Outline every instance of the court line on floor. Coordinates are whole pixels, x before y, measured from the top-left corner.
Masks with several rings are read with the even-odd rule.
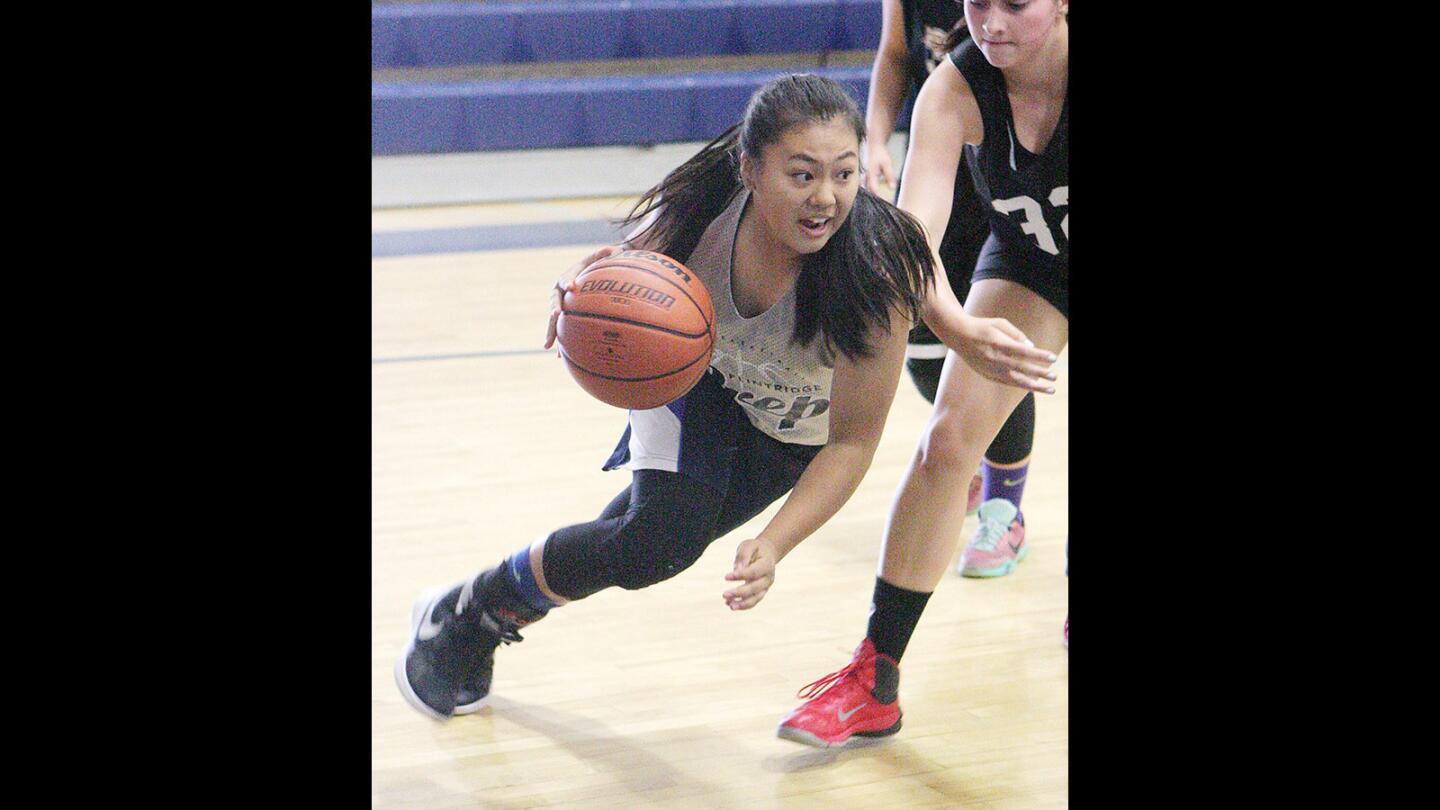
[[[553,222],[509,224],[407,231],[372,232],[372,258],[533,248],[579,245],[617,244],[623,236],[622,230],[609,220],[592,219]]]

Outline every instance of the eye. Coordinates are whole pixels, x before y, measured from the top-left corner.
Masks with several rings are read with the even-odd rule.
[[[848,180],[855,174],[855,170],[851,169],[842,170],[838,173],[841,180]]]
[[[792,177],[804,182],[808,182],[813,179],[813,175],[807,171],[799,171],[791,174]]]

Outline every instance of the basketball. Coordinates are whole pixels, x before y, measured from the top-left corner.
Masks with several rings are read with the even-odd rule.
[[[592,263],[577,276],[574,288],[565,292],[557,325],[557,342],[569,372],[584,390],[609,405],[636,410],[661,407],[683,396],[701,379],[708,367],[715,340],[715,317],[709,293],[699,278],[686,266],[663,254],[640,250],[627,250]]]

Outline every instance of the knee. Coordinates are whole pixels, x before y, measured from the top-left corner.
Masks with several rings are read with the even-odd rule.
[[[918,460],[921,467],[931,472],[942,473],[957,471],[967,453],[972,454],[983,449],[983,444],[970,428],[952,412],[942,413],[937,412],[925,429],[918,451]]]
[[[615,584],[627,590],[638,590],[671,578],[693,565],[700,557],[713,538],[703,523],[680,520],[654,520],[651,515],[632,515],[626,526],[616,536],[609,558]]]

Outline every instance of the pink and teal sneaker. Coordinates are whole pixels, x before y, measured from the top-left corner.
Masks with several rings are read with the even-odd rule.
[[[1002,498],[994,498],[983,503],[977,511],[981,524],[961,555],[957,568],[960,574],[967,577],[988,578],[1008,575],[1028,553],[1023,518],[1014,504]]]

